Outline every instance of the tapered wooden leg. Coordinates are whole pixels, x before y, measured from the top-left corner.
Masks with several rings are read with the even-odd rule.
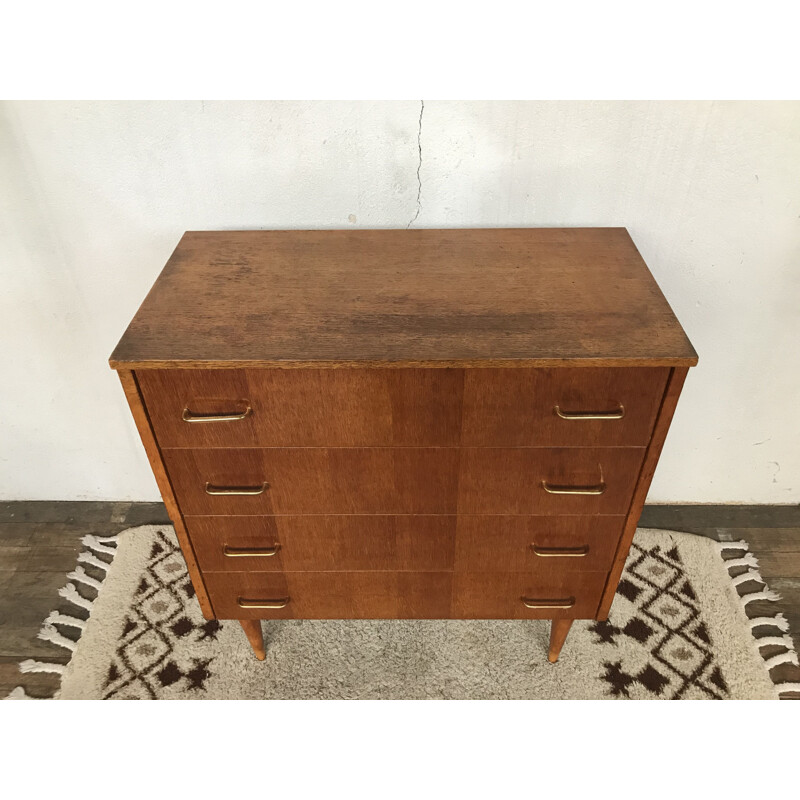
[[[266,655],[261,624],[261,620],[239,620],[241,625],[258,660],[264,660]]]
[[[551,624],[551,633],[549,646],[548,661],[554,663],[557,661],[562,647],[567,636],[573,621],[572,619],[554,619]]]

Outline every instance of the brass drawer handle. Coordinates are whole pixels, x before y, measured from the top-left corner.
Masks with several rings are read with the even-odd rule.
[[[546,481],[542,481],[542,485],[545,491],[551,494],[566,495],[602,495],[607,488],[605,482],[600,483],[592,486],[575,486],[551,485]]]
[[[554,412],[561,418],[567,420],[618,420],[624,418],[625,410],[623,405],[619,404],[618,409],[614,411],[604,412],[568,412],[562,411],[558,405],[554,405]]]
[[[205,490],[208,495],[217,496],[239,495],[244,496],[256,496],[262,494],[265,490],[269,488],[269,483],[264,482],[259,486],[232,486],[228,487],[222,486],[216,486],[206,483]]]
[[[557,485],[548,483],[546,480],[542,480],[542,486],[546,492],[551,494],[566,495],[602,495],[606,489],[606,484],[604,480],[602,464],[598,464],[600,480],[599,484],[583,486]]]
[[[521,600],[527,609],[571,609],[575,604],[575,598],[571,597],[563,599],[533,599],[522,597]]]
[[[287,606],[290,601],[289,597],[272,600],[268,599],[246,599],[238,596],[237,601],[239,607],[247,609],[281,609]]]
[[[205,415],[192,413],[187,406],[184,408],[182,416],[183,421],[190,423],[218,422],[242,420],[249,416],[252,412],[252,407],[248,404],[246,408],[243,412],[236,412],[228,414]]]
[[[580,547],[566,548],[540,547],[534,543],[529,546],[535,555],[541,557],[585,557],[589,552],[589,546],[585,545]]]
[[[280,544],[277,543],[271,547],[257,548],[236,548],[225,544],[222,549],[224,556],[233,558],[240,557],[268,557],[276,555],[280,548]]]

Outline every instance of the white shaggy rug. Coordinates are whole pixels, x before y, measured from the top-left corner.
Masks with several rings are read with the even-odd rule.
[[[90,570],[78,567],[63,595],[85,610],[73,619],[62,614],[50,615],[41,635],[75,651],[67,668],[53,666],[53,671],[63,671],[60,699],[640,699],[772,699],[798,684],[774,685],[768,669],[778,663],[798,661],[781,615],[761,619],[762,642],[784,645],[769,663],[762,659],[743,606],[752,599],[775,599],[767,587],[740,598],[731,575],[743,571],[758,581],[757,564],[743,542],[723,546],[742,550],[735,561],[722,562],[720,543],[683,533],[639,529],[608,622],[576,621],[556,665],[546,660],[550,623],[542,621],[264,621],[267,660],[257,662],[237,621],[205,621],[200,612],[172,529],[167,526],[141,526],[109,538],[86,537],[87,550],[80,559]],[[81,602],[83,585],[100,589],[96,600]],[[52,665],[24,661],[22,671],[47,671]],[[21,686],[10,697],[26,697]]]

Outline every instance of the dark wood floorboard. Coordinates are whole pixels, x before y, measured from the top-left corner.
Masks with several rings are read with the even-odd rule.
[[[0,502],[0,698],[20,684],[33,697],[51,697],[60,683],[57,675],[36,673],[20,674],[17,663],[26,658],[66,663],[68,656],[63,649],[37,638],[41,623],[49,612],[63,603],[57,592],[66,582],[66,574],[74,569],[82,538],[85,534],[112,535],[135,525],[170,523],[162,503],[53,502]],[[681,505],[677,506],[651,505],[644,508],[640,526],[690,532],[726,542],[746,540],[759,561],[762,575],[771,587],[783,596],[778,606],[788,619],[797,649],[800,642],[800,506]],[[782,681],[800,682],[800,668],[781,664],[772,675]],[[771,603],[749,603],[747,609],[750,617],[775,613]],[[800,694],[787,694],[786,698],[800,698]]]

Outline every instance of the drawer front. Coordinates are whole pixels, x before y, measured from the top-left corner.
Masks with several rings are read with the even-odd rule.
[[[644,455],[644,448],[464,448],[461,452],[458,511],[462,514],[588,515],[600,514],[622,515],[627,513]]]
[[[456,517],[449,515],[314,515],[310,516],[212,516],[208,517],[186,516],[185,520],[195,553],[202,571],[340,571],[363,570],[396,571],[452,571],[456,532]]]
[[[663,368],[466,369],[410,369],[250,370],[142,370],[137,377],[160,447],[273,447],[502,446],[644,446],[648,442],[670,370]]]
[[[465,371],[462,428],[462,444],[470,446],[643,446],[648,444],[670,370],[665,368],[591,368],[527,369],[475,369]]]
[[[591,618],[595,615],[606,578],[606,573],[565,573],[549,576],[532,576],[528,573],[371,572],[305,572],[267,573],[226,572],[203,574],[217,616],[223,619],[274,618],[325,619],[377,619],[381,618],[418,619],[494,619]]]
[[[162,447],[242,447],[453,446],[459,444],[463,371],[457,369],[353,369],[155,370],[137,371],[137,377],[156,435]]]
[[[561,571],[602,571],[610,568],[625,518],[612,516],[566,516],[562,517],[417,515],[318,515],[310,516],[188,516],[184,519],[202,571],[339,571],[362,570],[395,571],[535,571],[538,575]]]
[[[285,573],[205,573],[204,577],[217,618],[249,619],[296,618],[311,619],[447,618],[450,612],[452,573],[444,572],[289,572]],[[255,606],[278,606],[285,602],[281,608],[259,608]]]
[[[508,573],[453,573],[453,603],[452,614],[454,618],[510,619],[593,618],[596,613],[607,577],[605,572],[562,573],[546,575],[534,575],[522,572]]]
[[[644,448],[429,448],[283,448],[203,449],[186,448],[163,450],[164,461],[184,515],[335,514],[575,514],[626,514],[644,454]]]
[[[463,515],[458,517],[454,565],[455,572],[513,572],[530,571],[540,577],[562,572],[582,572],[605,571],[611,568],[625,521],[625,516],[503,516]]]
[[[333,449],[301,448],[189,449],[164,449],[163,454],[168,473],[183,513],[191,515],[330,514],[431,514],[456,512],[459,452],[458,448],[349,448]],[[228,491],[250,492],[245,494],[224,494]]]

